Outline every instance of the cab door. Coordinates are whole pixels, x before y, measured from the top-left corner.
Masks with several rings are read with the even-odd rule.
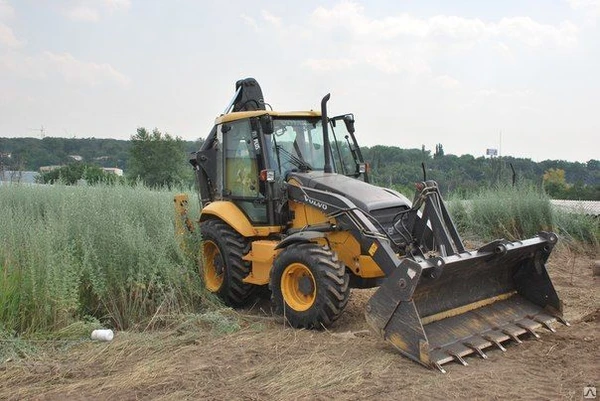
[[[222,124],[217,128],[223,139],[223,160],[221,165],[223,170],[223,197],[230,199],[246,214],[251,222],[255,224],[268,224],[264,188],[259,181],[259,176],[261,156],[260,147],[253,138],[250,120],[246,119]]]

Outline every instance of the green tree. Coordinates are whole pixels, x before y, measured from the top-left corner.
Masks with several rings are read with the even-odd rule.
[[[39,183],[47,184],[62,183],[68,185],[75,185],[80,180],[85,180],[87,184],[94,185],[101,182],[106,183],[114,183],[118,177],[114,174],[105,172],[99,167],[95,165],[77,162],[43,173],[37,179]]]
[[[436,144],[435,148],[434,159],[437,159],[443,157],[444,155],[443,145],[440,143],[438,144]]]
[[[140,179],[147,185],[151,187],[171,186],[183,183],[189,179],[191,168],[186,167],[186,156],[184,142],[178,137],[173,137],[168,134],[163,134],[155,128],[151,133],[142,127],[137,129],[137,134],[131,137],[131,144],[128,176],[135,180]]]
[[[565,192],[568,190],[568,186],[566,182],[565,175],[565,170],[557,168],[551,168],[544,172],[543,177],[544,188],[549,195],[554,198],[561,198],[565,196]]]

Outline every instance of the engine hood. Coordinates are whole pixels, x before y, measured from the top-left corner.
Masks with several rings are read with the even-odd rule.
[[[334,173],[325,173],[321,171],[312,171],[307,173],[293,172],[288,175],[288,179],[294,178],[306,187],[329,192],[344,196],[354,203],[358,207],[362,210],[369,212],[382,209],[393,208],[401,206],[411,207],[411,202],[403,195],[393,190],[380,187],[361,181],[357,179]]]

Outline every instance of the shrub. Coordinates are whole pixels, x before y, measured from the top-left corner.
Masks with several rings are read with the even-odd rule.
[[[462,234],[474,237],[482,241],[489,241],[499,238],[515,240],[531,237],[541,231],[555,231],[564,239],[571,241],[578,241],[598,246],[598,220],[590,216],[569,214],[553,209],[549,197],[539,190],[531,186],[518,186],[516,187],[499,187],[488,189],[483,189],[467,201],[452,199],[449,203],[449,211]]]

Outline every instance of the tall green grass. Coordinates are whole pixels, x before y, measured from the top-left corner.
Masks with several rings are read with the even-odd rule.
[[[512,240],[522,239],[530,237],[541,231],[555,231],[564,239],[583,243],[598,247],[599,222],[598,218],[555,210],[552,206],[549,197],[538,189],[528,186],[511,187],[507,186],[482,189],[468,200],[452,199],[448,202],[450,212],[459,230],[465,235],[485,241],[501,238]]]
[[[195,268],[195,256],[182,251],[174,230],[173,192],[149,190],[141,186],[100,186],[90,187],[5,185],[0,188],[0,330],[16,333],[58,330],[86,317],[93,317],[117,329],[125,329],[137,324],[144,324],[157,314],[194,311],[205,296]],[[198,249],[198,244],[189,244],[188,249]]]

